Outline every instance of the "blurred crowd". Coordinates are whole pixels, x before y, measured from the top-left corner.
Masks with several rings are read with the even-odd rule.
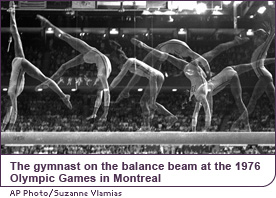
[[[98,122],[98,118],[103,114],[103,108],[100,108],[97,120],[86,120],[86,118],[92,114],[96,97],[95,93],[85,92],[71,92],[71,100],[73,107],[72,111],[66,108],[66,107],[56,94],[50,91],[45,91],[36,93],[28,91],[24,91],[18,98],[18,118],[15,127],[15,131],[72,131],[135,131],[140,128],[142,120],[141,108],[139,103],[142,93],[133,91],[128,99],[122,100],[119,104],[111,103],[107,122],[105,123]],[[152,121],[153,131],[182,131],[184,132],[191,131],[191,120],[195,104],[195,101],[188,101],[189,92],[177,91],[179,92],[161,92],[157,99],[158,102],[163,105],[171,112],[178,117],[178,121],[173,125],[171,129],[167,128],[165,119],[163,115],[156,113]],[[230,90],[226,89],[214,97],[214,109],[210,131],[229,131],[233,122],[240,116]],[[275,121],[274,112],[267,96],[263,95],[261,100],[259,100],[254,112],[249,118],[252,131],[275,131]],[[203,108],[199,114],[197,131],[199,131],[204,127],[205,119]],[[3,121],[5,112],[6,97],[7,93],[2,92],[1,103],[1,117]],[[243,91],[243,98],[246,105],[249,101],[251,93]],[[111,101],[115,101],[118,95],[117,92],[111,94]]]
[[[275,146],[269,145],[265,146],[255,145],[244,145],[240,146],[220,145],[44,145],[22,146],[7,146],[1,145],[1,153],[4,154],[270,154],[275,155]]]

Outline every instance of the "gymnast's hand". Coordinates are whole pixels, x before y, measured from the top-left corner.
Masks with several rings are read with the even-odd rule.
[[[99,122],[103,123],[107,121],[107,115],[103,114],[99,120]]]
[[[86,118],[86,120],[89,120],[94,119],[98,116],[96,114],[92,114],[92,115]]]
[[[118,103],[122,100],[126,98],[129,98],[130,95],[129,92],[126,91],[125,93],[123,90],[123,93],[122,91],[116,100],[115,103]]]
[[[210,75],[212,75],[211,72],[212,71],[208,71],[204,72],[206,73],[206,80],[209,81],[210,80],[212,76]]]
[[[150,102],[149,106],[152,111],[155,111],[157,108],[157,106],[155,102]]]

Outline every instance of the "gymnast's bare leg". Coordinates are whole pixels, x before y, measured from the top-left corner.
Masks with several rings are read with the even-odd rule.
[[[274,111],[275,111],[275,88],[273,78],[270,72],[265,68],[264,63],[265,65],[264,59],[266,58],[267,52],[271,43],[272,42],[275,35],[275,27],[271,27],[270,33],[267,38],[268,39],[264,40],[264,36],[262,34],[264,34],[260,29],[262,35],[257,35],[255,38],[254,43],[257,45],[262,42],[263,42],[254,52],[251,60],[253,63],[253,68],[255,72],[259,79],[255,86],[247,108],[250,115],[254,110],[258,100],[262,95],[265,91],[271,103]]]
[[[65,63],[61,65],[61,66],[51,77],[54,81],[64,74],[64,72],[70,68],[77,66],[84,63],[90,63],[88,64],[96,63],[98,71],[97,76],[102,88],[102,91],[99,90],[94,108],[93,114],[86,119],[96,118],[96,114],[99,108],[99,105],[101,105],[102,95],[104,95],[104,114],[101,116],[100,121],[106,121],[108,113],[110,102],[110,94],[108,82],[108,78],[111,72],[111,65],[109,59],[103,54],[95,48],[90,46],[85,42],[80,39],[74,37],[69,34],[64,32],[60,29],[54,25],[48,20],[44,17],[38,14],[37,17],[41,22],[42,26],[47,27],[51,27],[54,31],[55,36],[66,42],[73,48],[80,53],[79,55]],[[47,89],[48,84],[47,80],[45,82],[37,86],[36,89],[41,88]]]
[[[85,54],[91,50],[95,50],[85,42],[80,39],[74,37],[69,34],[64,32],[60,29],[54,25],[48,20],[44,17],[40,15],[37,15],[37,18],[40,20],[43,27],[51,27],[54,31],[55,36],[62,40],[66,42],[77,51],[81,53],[82,54],[80,54],[74,58],[63,64],[61,66],[51,77],[52,80],[56,80],[65,73],[65,71],[69,69],[70,68],[77,66],[84,63],[84,59],[83,58]],[[45,89],[48,87],[46,82],[36,87],[36,89],[41,88]]]
[[[12,130],[17,119],[17,98],[21,93],[23,91],[24,85],[25,80],[24,75],[25,72],[32,77],[41,81],[42,82],[49,80],[40,70],[27,60],[25,58],[21,39],[18,30],[15,15],[15,5],[13,1],[11,1],[9,10],[10,14],[10,31],[12,35],[14,41],[14,45],[15,57],[12,63],[12,70],[9,87],[8,92],[11,102],[12,106],[8,110],[6,115],[4,119],[3,128],[1,129],[5,130],[8,123],[9,123],[9,129]],[[52,90],[57,93],[62,100],[68,108],[72,108],[70,101],[70,96],[63,93],[58,86],[54,81],[50,81],[49,85]]]
[[[202,57],[206,59],[209,63],[217,56],[223,52],[235,46],[241,45],[250,40],[249,39],[248,37],[243,37],[243,38],[236,36],[234,40],[224,43],[220,44],[212,50],[202,55]],[[155,51],[151,51],[152,48],[148,46],[145,44],[143,44],[144,49],[145,49],[149,52],[143,60],[146,64],[150,65],[155,68],[159,70],[161,69],[162,60],[161,62],[159,59],[159,57],[157,57]],[[129,92],[132,88],[140,79],[140,78],[137,74],[135,77],[131,79],[131,80],[121,93],[118,98],[118,101],[129,97]],[[189,51],[186,53],[190,55],[188,56],[192,56],[195,60],[199,55],[191,50],[192,49],[187,48],[186,51]],[[161,51],[159,49],[162,45],[163,44],[159,44],[155,49],[159,51]],[[140,45],[133,38],[132,41],[136,46],[136,44]]]
[[[240,82],[240,80],[237,73],[236,73],[231,80],[230,85],[232,94],[234,98],[239,111],[241,115],[240,116],[234,124],[232,125],[231,130],[231,131],[235,131],[235,130],[240,128],[240,124],[243,123],[244,125],[243,127],[245,131],[249,132],[251,131],[249,121],[247,108],[243,102],[242,97],[242,90]]]
[[[203,54],[202,56],[210,63],[212,60],[223,52],[226,51],[231,48],[237,46],[241,45],[249,41],[249,38],[247,37],[243,37],[243,38],[236,36],[234,40],[224,43],[220,44],[210,51]]]

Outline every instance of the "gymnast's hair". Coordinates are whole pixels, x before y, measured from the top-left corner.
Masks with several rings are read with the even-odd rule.
[[[254,36],[264,38],[262,39],[266,39],[268,37],[268,33],[263,29],[258,29],[254,31]]]
[[[109,43],[111,48],[111,52],[110,55],[116,57],[120,60],[122,58],[128,59],[127,58],[127,57],[125,53],[122,49],[122,46],[120,44],[113,40],[110,40]]]

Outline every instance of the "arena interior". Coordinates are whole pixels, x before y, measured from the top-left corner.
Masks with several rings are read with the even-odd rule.
[[[229,85],[213,97],[213,108],[211,124],[207,132],[203,132],[205,121],[205,114],[202,108],[199,114],[196,132],[192,132],[192,117],[195,106],[196,99],[189,100],[191,83],[183,72],[166,60],[162,65],[161,72],[165,78],[164,83],[156,101],[164,106],[179,119],[171,127],[167,127],[167,121],[163,115],[155,113],[151,120],[151,130],[142,133],[145,140],[148,134],[153,132],[165,140],[155,144],[141,142],[137,143],[130,139],[130,143],[122,142],[116,138],[116,134],[127,134],[126,137],[138,134],[143,121],[140,100],[144,90],[149,83],[148,79],[143,78],[131,89],[129,98],[114,103],[121,92],[127,85],[134,74],[128,72],[118,86],[110,91],[111,100],[106,122],[98,121],[104,111],[103,101],[95,119],[86,120],[92,114],[97,94],[97,86],[89,86],[89,80],[95,82],[98,73],[96,64],[85,63],[67,70],[56,82],[63,92],[71,96],[72,109],[68,109],[54,92],[49,89],[34,90],[40,82],[26,74],[24,90],[17,100],[18,113],[16,122],[12,131],[1,132],[1,154],[275,154],[275,112],[267,94],[263,94],[258,100],[254,110],[249,116],[249,121],[251,132],[239,130],[234,131],[230,128],[240,115]],[[131,39],[136,38],[153,48],[171,39],[176,39],[186,42],[193,51],[201,55],[211,50],[220,44],[232,41],[237,36],[242,38],[248,37],[249,41],[226,50],[209,63],[212,76],[216,75],[228,66],[250,63],[256,47],[253,42],[255,30],[262,28],[267,31],[267,22],[271,22],[269,11],[272,7],[275,13],[275,1],[269,1],[106,1],[43,1],[35,2],[22,1],[15,2],[16,19],[26,59],[40,69],[45,76],[50,77],[57,71],[62,64],[79,55],[78,51],[56,36],[52,28],[45,28],[37,18],[38,13],[63,31],[75,37],[80,39],[109,57],[110,50],[109,41],[114,40],[120,44],[127,57],[133,57],[142,61],[148,52],[132,44]],[[13,41],[11,43],[9,1],[1,1],[1,126],[7,110],[9,84],[13,60],[15,56]],[[200,138],[196,134],[209,133],[225,134],[225,138],[231,138],[231,134],[241,134],[233,143],[208,141],[198,144],[194,141],[175,144],[171,141],[165,142],[171,134],[178,134],[185,139],[187,134],[195,134],[195,138]],[[242,88],[242,99],[247,107],[259,77],[252,70],[242,74],[238,77]],[[71,139],[70,134],[62,135],[64,132],[77,133],[81,139],[82,133],[90,134],[101,132],[107,133],[114,144],[93,143],[93,145],[79,143]],[[48,142],[33,142],[24,143],[25,133],[41,134],[45,138],[51,139],[51,134],[59,134],[60,144],[52,144]],[[109,85],[120,72],[118,63],[111,59],[112,71],[108,80]],[[267,52],[266,58],[275,58],[275,41],[273,40]],[[264,66],[272,75],[275,86],[275,62]],[[245,139],[249,143],[241,143],[240,139]],[[259,135],[260,139],[255,140],[255,134]],[[186,61],[190,62],[191,58],[187,57]],[[66,137],[70,140],[67,144]]]

